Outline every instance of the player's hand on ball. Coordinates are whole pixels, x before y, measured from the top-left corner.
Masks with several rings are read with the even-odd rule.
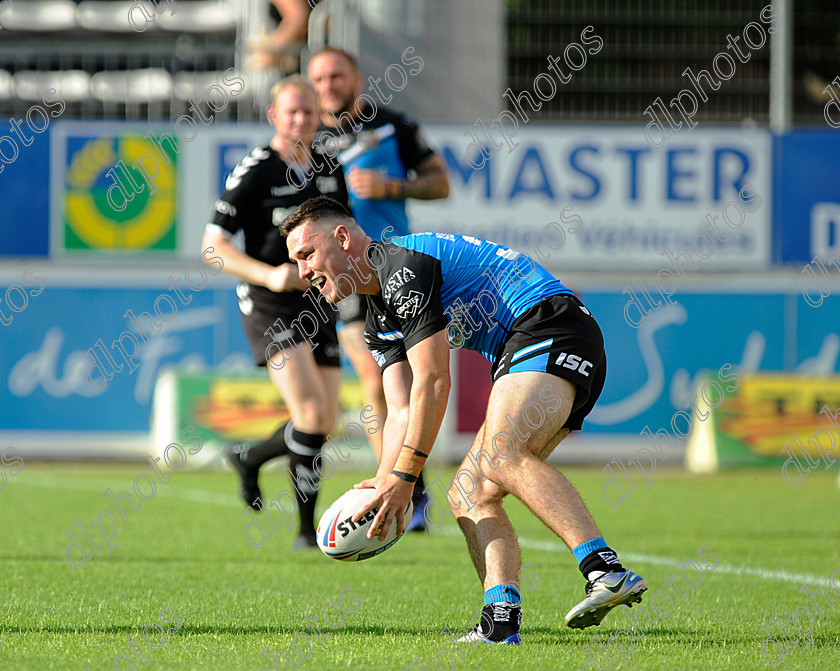
[[[288,263],[284,263],[269,271],[266,278],[265,286],[272,291],[277,292],[304,291],[310,288],[310,283],[303,280],[299,277],[298,270],[296,264]]]
[[[388,198],[387,184],[381,173],[377,170],[362,169],[353,167],[349,172],[346,178],[349,187],[355,196],[364,199],[382,200]]]
[[[379,507],[379,511],[373,521],[367,534],[367,538],[372,539],[378,536],[381,541],[385,539],[392,523],[396,520],[397,526],[397,538],[402,535],[405,528],[404,513],[413,493],[414,485],[403,480],[391,474],[377,476],[354,485],[355,489],[366,488],[372,488],[376,489],[376,495],[364,509],[360,510],[354,517],[352,521],[356,522],[374,508]]]

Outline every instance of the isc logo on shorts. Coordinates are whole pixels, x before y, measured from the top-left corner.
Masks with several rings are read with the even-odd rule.
[[[591,369],[593,365],[590,361],[582,360],[578,355],[568,355],[565,352],[560,354],[555,362],[556,365],[561,365],[566,368],[572,370],[576,370],[585,376],[589,376],[589,369]]]

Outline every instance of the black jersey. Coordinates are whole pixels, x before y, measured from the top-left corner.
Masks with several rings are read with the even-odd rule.
[[[424,138],[416,122],[407,115],[393,112],[379,106],[368,120],[359,118],[338,128],[321,125],[313,142],[314,152],[337,158],[345,172],[354,167],[379,170],[391,178],[405,180],[409,170],[414,170],[433,153]],[[382,240],[384,228],[391,227],[390,235],[406,235],[409,231],[404,201],[388,199],[379,200],[361,199],[351,193],[350,198],[355,218],[369,236],[376,241]],[[371,109],[366,107],[362,116],[369,116]]]
[[[215,204],[215,212],[211,224],[220,227],[232,235],[242,229],[244,236],[244,251],[248,256],[273,266],[290,262],[286,240],[280,233],[279,227],[287,216],[306,200],[321,195],[327,195],[349,208],[347,187],[342,173],[337,170],[331,175],[325,167],[311,166],[315,174],[308,180],[296,164],[287,164],[272,147],[256,147],[239,162],[226,179],[225,192]],[[266,288],[253,285],[251,294],[265,298],[278,295]],[[299,298],[299,292],[284,292],[283,296],[287,298],[293,293]]]

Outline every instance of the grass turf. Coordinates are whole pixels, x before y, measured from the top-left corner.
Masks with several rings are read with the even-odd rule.
[[[618,669],[632,662],[635,669],[760,669],[768,666],[761,654],[765,625],[774,615],[786,621],[802,605],[817,615],[809,648],[790,627],[794,645],[778,660],[784,669],[838,668],[840,597],[832,608],[820,600],[822,615],[799,590],[808,577],[825,582],[840,565],[835,473],[812,472],[797,489],[786,485],[777,470],[732,472],[708,479],[659,470],[651,490],[634,489],[617,509],[607,506],[601,493],[606,477],[594,469],[566,469],[587,502],[608,541],[650,585],[642,605],[649,610],[653,592],[665,591],[674,603],[669,614],[666,598],[657,596],[658,621],[637,620],[645,638],[618,637],[626,656],[609,640],[638,608],[613,610],[601,627],[578,631],[563,627],[564,613],[584,596],[583,583],[570,552],[515,500],[505,505],[522,540],[523,563],[530,564],[523,586],[523,646],[454,647],[440,630],[465,628],[481,604],[481,592],[460,534],[451,518],[431,535],[409,535],[386,553],[363,563],[339,563],[314,551],[292,552],[293,535],[277,530],[260,550],[247,545],[243,534],[246,522],[231,473],[177,473],[119,527],[113,551],[101,550],[79,571],[65,563],[66,529],[79,517],[87,524],[112,506],[102,493],[129,489],[142,466],[41,465],[29,463],[0,490],[0,669],[147,669],[391,669]],[[691,560],[710,569],[714,561],[697,557],[704,543],[703,557],[719,556],[721,564],[690,588],[679,577],[681,563]],[[323,485],[320,510],[366,474],[338,474]],[[287,486],[280,471],[263,475],[263,492],[272,494]],[[291,651],[296,643],[305,657],[278,658],[274,665],[261,652]],[[665,573],[674,574],[682,599],[666,586]],[[316,626],[323,635],[311,648],[303,631],[317,637]],[[139,635],[138,652],[129,650],[127,638]],[[699,574],[688,565],[686,578],[695,584]],[[146,624],[150,643],[161,648],[152,650],[142,641]],[[428,476],[451,477],[451,471],[432,470]],[[771,645],[765,652],[772,661],[780,651]],[[324,624],[324,615],[340,628],[334,631]]]

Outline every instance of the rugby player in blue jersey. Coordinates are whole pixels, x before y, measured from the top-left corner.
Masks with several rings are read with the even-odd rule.
[[[357,69],[355,59],[346,51],[327,46],[313,53],[308,64],[308,78],[317,92],[322,111],[321,124],[313,141],[313,150],[329,163],[323,155],[336,158],[345,174],[349,190],[350,203],[355,219],[373,240],[409,234],[406,206],[406,198],[427,200],[446,198],[449,193],[449,183],[443,159],[428,146],[416,122],[407,115],[392,111],[377,102],[373,95],[363,95],[363,78]],[[352,294],[340,302],[338,328],[339,340],[360,379],[366,402],[373,405],[375,415],[384,416],[386,409],[380,372],[364,342],[365,301]],[[408,530],[423,530],[425,522],[424,510],[428,502],[424,494],[422,477],[416,484],[413,499],[415,513],[408,526]],[[369,77],[380,102],[390,102],[392,96],[376,85],[382,80]],[[377,433],[369,437],[377,457],[381,457],[381,434]],[[415,66],[409,71],[415,75],[422,67],[422,60],[416,57],[407,59],[404,64]]]
[[[366,298],[368,310],[364,336],[381,369],[388,410],[384,428],[383,453],[376,476],[356,486],[376,488],[378,494],[356,518],[379,506],[368,536],[384,537],[393,522],[403,531],[403,512],[440,428],[449,396],[449,346],[465,347],[482,353],[492,364],[493,384],[485,419],[449,491],[449,504],[467,541],[471,557],[486,594],[480,623],[460,640],[510,644],[520,642],[521,598],[518,588],[520,557],[516,535],[501,503],[508,493],[519,499],[571,549],[587,582],[585,599],[566,614],[566,625],[578,629],[598,624],[613,607],[639,601],[647,586],[643,578],[623,567],[615,552],[607,545],[578,493],[562,474],[544,462],[551,452],[572,430],[579,430],[603,388],[606,366],[602,334],[593,316],[572,292],[531,259],[495,243],[460,235],[423,233],[380,242],[372,241],[341,205],[325,196],[303,204],[282,223],[291,261],[297,262],[299,274],[333,304],[350,291]],[[468,473],[472,484],[468,491],[462,482]]]

